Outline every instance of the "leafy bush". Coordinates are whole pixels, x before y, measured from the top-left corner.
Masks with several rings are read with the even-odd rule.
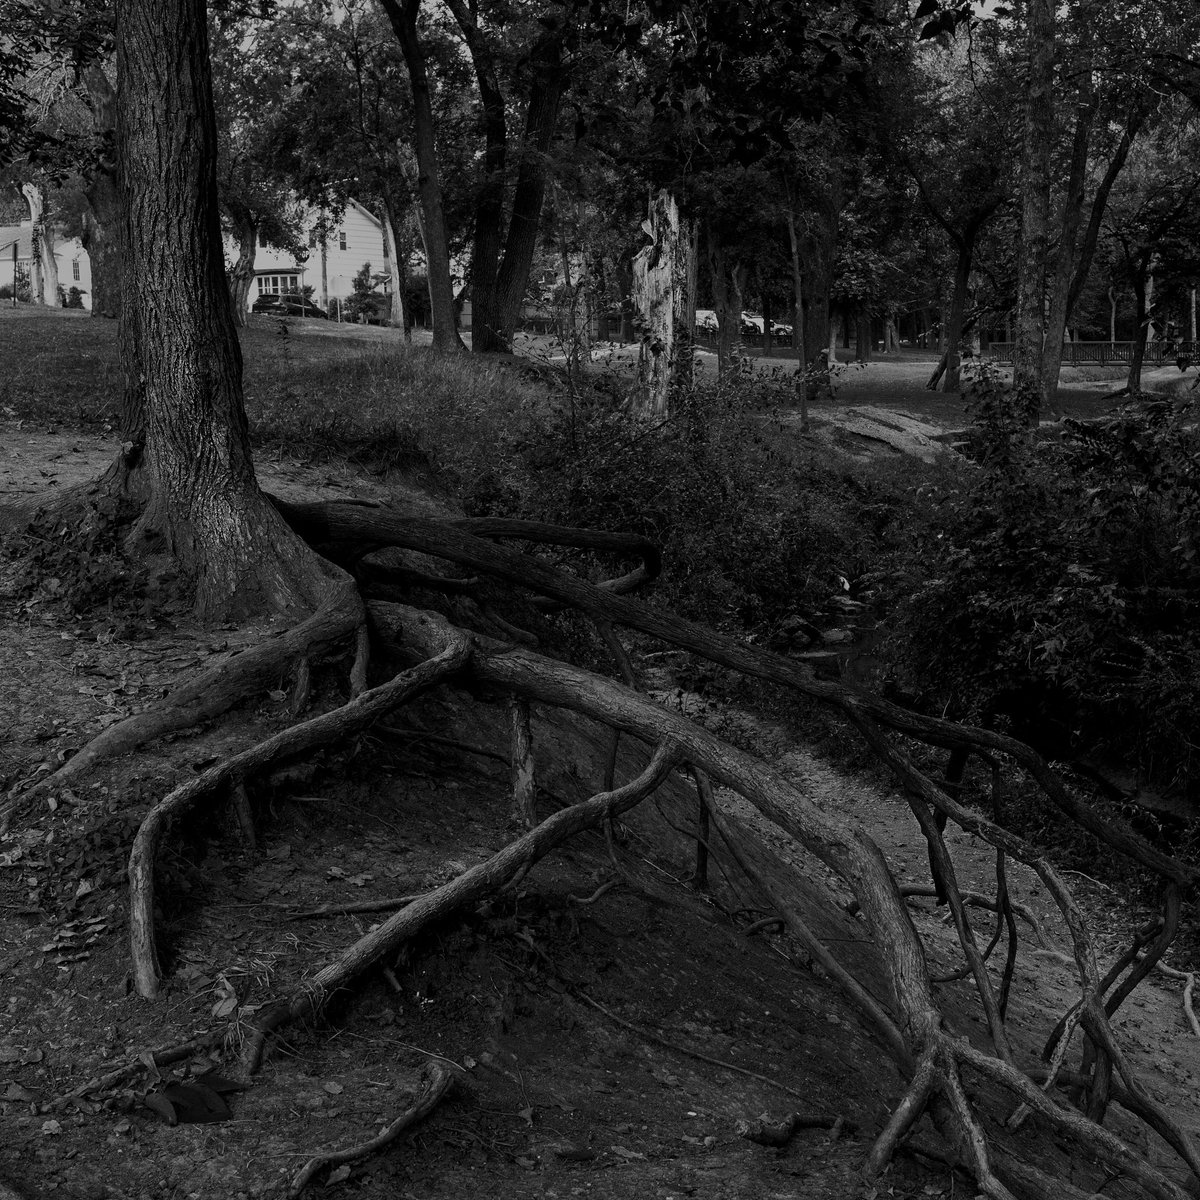
[[[995,384],[985,379],[976,394],[980,469],[961,484],[922,496],[938,534],[914,540],[908,567],[909,595],[892,627],[891,655],[904,683],[932,707],[957,717],[1005,726],[1056,756],[1076,756],[1099,750],[1125,759],[1162,785],[1196,787],[1195,716],[1200,688],[1200,447],[1196,405],[1157,401],[1129,405],[1104,424],[1067,423],[1059,442],[1039,442],[1006,408]]]

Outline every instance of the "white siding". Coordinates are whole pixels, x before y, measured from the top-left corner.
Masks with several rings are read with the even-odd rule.
[[[353,287],[353,278],[366,262],[375,274],[385,274],[383,227],[379,220],[355,201],[350,201],[337,227],[331,232],[326,245],[326,272],[330,305],[349,296]],[[319,246],[312,246],[303,262],[281,250],[260,246],[255,259],[255,276],[264,277],[261,288],[257,285],[250,287],[248,304],[252,305],[261,293],[282,290],[288,276],[294,276],[297,290],[311,285],[317,303],[321,301],[321,252]],[[236,253],[236,247],[226,238],[226,260],[231,262]]]

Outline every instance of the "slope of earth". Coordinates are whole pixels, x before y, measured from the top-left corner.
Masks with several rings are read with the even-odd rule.
[[[865,1187],[856,1170],[901,1088],[889,1060],[835,990],[786,937],[744,931],[765,905],[729,863],[712,864],[709,897],[688,888],[688,846],[649,806],[608,849],[601,837],[580,839],[491,902],[435,929],[308,1027],[288,1029],[247,1091],[230,1094],[231,1120],[167,1126],[141,1100],[167,1086],[140,1056],[214,1032],[219,1038],[163,1070],[178,1081],[214,1070],[235,1077],[239,1044],[258,1006],[291,990],[385,916],[378,906],[453,878],[513,837],[503,723],[493,710],[440,694],[347,745],[274,774],[252,789],[252,829],[219,803],[181,824],[162,853],[160,898],[167,990],[153,1005],[130,994],[124,863],[135,822],[179,780],[289,722],[282,685],[186,743],[150,747],[22,822],[0,841],[0,1176],[28,1200],[206,1200],[287,1195],[292,1175],[316,1152],[363,1143],[414,1099],[425,1063],[443,1056],[464,1070],[461,1091],[384,1151],[334,1172],[329,1194],[371,1198],[682,1197],[800,1200],[969,1195],[963,1180],[926,1153],[906,1153],[884,1179]],[[61,760],[104,725],[148,704],[173,682],[257,639],[261,630],[144,626],[136,639],[102,620],[68,621],[45,604],[14,603],[11,570],[0,589],[0,774],[8,784]],[[926,882],[925,849],[904,803],[884,788],[837,771],[751,721],[746,734],[810,796],[871,828],[902,881]],[[1125,1044],[1155,1093],[1196,1133],[1197,1045],[1181,1017],[1178,990],[1152,982],[1138,990],[1120,1025]],[[878,971],[862,927],[842,910],[823,870],[731,797],[719,798],[726,815],[756,836],[755,863],[791,892],[840,957],[871,979]],[[116,447],[105,435],[46,431],[13,422],[0,429],[0,498],[86,480],[108,463]],[[1020,1061],[1034,1064],[1051,1025],[1075,1000],[1069,967],[1026,937],[1020,957],[1011,1024]],[[434,509],[436,501],[373,475],[284,455],[259,464],[263,481],[293,497],[353,495]],[[534,743],[556,749],[539,767],[544,814],[571,783],[585,792],[600,787],[595,744],[563,734],[551,742],[544,717]],[[839,1130],[808,1129],[778,1150],[739,1137],[737,1121],[795,1111],[846,1122]],[[1086,880],[1081,899],[1102,930],[1110,959],[1145,914]],[[927,901],[912,906],[932,961],[949,973],[957,966],[954,936]],[[963,886],[991,890],[993,862],[980,844],[956,837]],[[942,985],[954,1027],[982,1041],[965,983]],[[1013,891],[1062,940],[1037,881],[1015,871]],[[344,663],[318,675],[313,705],[344,695]],[[1101,1186],[1089,1162],[1056,1164],[1080,1186]],[[687,707],[693,702],[664,678],[661,700]],[[922,1125],[914,1143],[935,1152],[934,1131]],[[1137,1144],[1168,1164],[1164,1149],[1135,1134]],[[688,815],[664,798],[663,810],[676,826]],[[126,1067],[106,1088],[87,1085]]]

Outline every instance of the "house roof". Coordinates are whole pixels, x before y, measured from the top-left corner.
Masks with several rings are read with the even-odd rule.
[[[0,225],[0,257],[11,261],[12,251],[12,242],[16,242],[18,246],[18,260],[28,260],[31,256],[32,251],[31,240],[31,226],[27,223],[19,225]]]

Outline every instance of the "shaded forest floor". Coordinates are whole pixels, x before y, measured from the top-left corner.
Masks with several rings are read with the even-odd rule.
[[[180,776],[287,723],[283,693],[272,692],[201,734],[181,769],[165,745],[112,765],[88,790],[66,796],[0,841],[0,1174],[32,1198],[148,1200],[286,1195],[286,1180],[314,1152],[362,1142],[409,1103],[427,1057],[439,1054],[466,1068],[470,1086],[384,1153],[354,1166],[332,1194],[378,1198],[669,1197],[826,1199],[963,1195],[966,1184],[928,1156],[907,1154],[870,1190],[855,1171],[900,1089],[890,1060],[818,969],[784,936],[743,934],[756,898],[713,866],[710,899],[689,889],[687,848],[654,810],[632,818],[616,852],[628,870],[657,884],[647,891],[624,882],[594,898],[615,870],[602,838],[584,838],[546,860],[502,899],[447,924],[333,1008],[317,1028],[293,1030],[223,1123],[165,1126],[139,1099],[159,1085],[144,1071],[109,1092],[62,1104],[72,1090],[145,1052],[217,1028],[234,1046],[252,1008],[289,989],[382,917],[375,913],[301,917],[314,908],[407,896],[454,876],[511,838],[508,767],[483,754],[464,755],[429,738],[441,729],[496,755],[506,739],[498,711],[431,696],[389,730],[378,730],[255,794],[256,846],[223,809],[197,815],[164,857],[163,914],[170,984],[156,1005],[129,994],[123,857],[135,822]],[[7,784],[68,753],[105,725],[145,706],[181,677],[256,641],[261,629],[196,630],[182,617],[124,627],[95,612],[82,621],[18,596],[20,581],[7,563],[0,589],[0,776]],[[783,731],[696,698],[660,663],[655,694],[748,740],[829,808],[868,824],[902,882],[928,882],[924,841],[899,795],[816,760]],[[1199,1134],[1200,1048],[1185,1027],[1176,986],[1152,982],[1141,988],[1115,1025],[1152,1091]],[[100,428],[9,419],[0,422],[0,500],[88,478],[112,458],[115,440]],[[819,885],[825,872],[725,795],[722,810],[759,832],[762,864],[791,890],[838,955],[872,978],[872,956],[859,927]],[[293,498],[352,495],[435,509],[445,501],[400,478],[282,452],[260,456],[263,485]],[[1070,964],[1024,938],[1010,1022],[1019,1059],[1032,1064],[1054,1019],[1076,995]],[[1073,876],[1106,953],[1116,954],[1146,914],[1106,885]],[[780,1151],[738,1137],[737,1120],[793,1111],[845,1117],[850,1126],[835,1140],[825,1129],[802,1132]],[[954,970],[958,940],[929,900],[911,906],[935,970]],[[599,786],[585,751],[561,750],[545,772],[544,812],[568,785]],[[992,851],[963,834],[951,836],[964,887],[992,891]],[[1017,869],[1010,886],[1063,948],[1068,943],[1037,880]],[[957,1028],[982,1041],[967,982],[941,986]],[[175,1078],[229,1066],[220,1049],[169,1068]],[[687,1049],[758,1074],[761,1080],[688,1056]],[[1100,1186],[1089,1162],[1074,1170],[1079,1186]],[[933,1150],[938,1140],[926,1123],[915,1143]],[[1112,1127],[1145,1145],[1116,1112]],[[318,677],[314,705],[337,684]]]

